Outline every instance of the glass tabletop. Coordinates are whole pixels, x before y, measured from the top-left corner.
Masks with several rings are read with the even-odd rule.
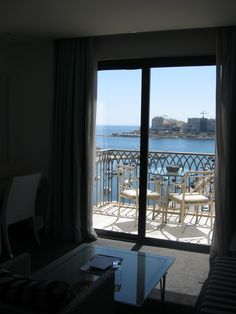
[[[118,257],[122,259],[121,265],[118,271],[115,271],[115,285],[120,285],[118,291],[115,291],[115,301],[137,306],[141,306],[152,290],[160,281],[174,262],[176,258],[141,252],[131,251],[123,249],[108,247],[91,244],[83,244],[47,266],[32,275],[32,277],[36,279],[57,280],[63,280],[69,282],[72,286],[79,282],[77,281],[90,280],[96,280],[96,276],[88,272],[84,272],[80,268],[86,264],[95,254],[100,254]]]

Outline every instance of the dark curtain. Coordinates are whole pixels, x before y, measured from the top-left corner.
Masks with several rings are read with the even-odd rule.
[[[236,144],[236,57],[236,27],[225,28],[219,29],[217,35],[217,48],[216,52],[217,72],[216,101],[216,151],[215,188],[216,208],[215,227],[213,233],[213,240],[210,253],[212,259],[216,256],[227,256],[229,253],[229,246],[233,231],[236,230],[236,179],[236,160],[234,152]]]
[[[52,168],[50,202],[50,209],[46,227],[47,232],[57,238],[77,242],[91,241],[96,239],[96,235],[92,227],[92,197],[93,165],[95,153],[95,141],[96,85],[96,62],[93,47],[92,38],[80,38],[74,39],[57,40],[56,45],[56,91],[54,117],[54,127],[52,155]]]

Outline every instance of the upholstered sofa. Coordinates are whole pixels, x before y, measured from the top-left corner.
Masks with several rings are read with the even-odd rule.
[[[214,261],[212,267],[210,271],[207,279],[202,288],[197,302],[196,309],[196,314],[221,314],[225,313],[230,314],[236,313],[236,257],[217,257]]]
[[[229,249],[229,256],[225,257],[216,257],[212,264],[208,277],[203,286],[197,301],[196,308],[196,314],[231,314],[236,313],[236,231],[232,237]]]
[[[112,270],[105,271],[96,281],[81,286],[77,293],[71,290],[69,286],[66,282],[58,282],[36,281],[30,278],[31,270],[30,256],[27,252],[15,257],[0,264],[0,313],[9,314],[21,313],[28,314],[56,313],[59,314],[67,313],[92,314],[99,309],[105,314],[111,314],[115,312],[114,293],[114,274]]]

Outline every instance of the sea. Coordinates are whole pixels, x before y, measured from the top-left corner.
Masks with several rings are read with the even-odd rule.
[[[112,136],[113,133],[130,132],[139,129],[139,126],[109,125],[96,125],[96,146],[101,149],[121,149],[140,150],[140,137],[134,137]],[[149,151],[166,151],[181,152],[204,153],[215,153],[215,139],[194,139],[172,138],[159,138],[149,137]]]

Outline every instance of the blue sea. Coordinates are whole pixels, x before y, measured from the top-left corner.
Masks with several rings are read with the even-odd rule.
[[[166,151],[204,153],[215,153],[215,139],[194,139],[172,138],[149,138],[149,151]],[[140,150],[140,137],[130,137],[116,136],[112,136],[113,133],[128,132],[138,130],[140,126],[112,126],[110,125],[106,126],[96,126],[96,146],[102,149],[121,149]]]

